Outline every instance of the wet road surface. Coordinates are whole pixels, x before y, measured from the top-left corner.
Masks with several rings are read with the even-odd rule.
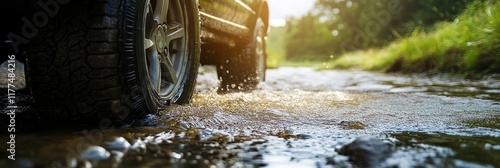
[[[267,81],[256,90],[248,93],[217,94],[217,80],[213,67],[200,68],[197,91],[191,104],[183,106],[172,106],[156,116],[148,116],[130,127],[105,129],[97,128],[57,128],[16,134],[16,161],[7,160],[8,151],[0,159],[0,167],[500,167],[500,77],[492,75],[480,80],[470,81],[444,75],[431,77],[420,75],[406,76],[382,74],[358,71],[319,71],[309,68],[284,68],[268,70]],[[4,142],[0,149],[8,149]],[[2,141],[8,141],[2,134]]]

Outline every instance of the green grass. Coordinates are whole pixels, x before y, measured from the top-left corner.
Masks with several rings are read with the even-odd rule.
[[[374,49],[349,53],[327,63],[324,67],[341,69],[354,68],[358,68],[366,70],[371,70],[412,73],[419,72],[444,72],[459,73],[469,75],[479,75],[487,73],[500,73],[500,3],[492,2],[475,2],[470,5],[466,11],[462,14],[453,22],[445,22],[437,24],[435,30],[428,33],[422,31],[418,28],[408,37],[399,39],[384,48]]]

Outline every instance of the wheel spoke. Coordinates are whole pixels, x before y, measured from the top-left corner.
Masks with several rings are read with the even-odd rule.
[[[161,73],[162,78],[166,79],[168,82],[173,84],[177,83],[178,79],[177,75],[175,74],[177,73],[176,71],[173,63],[171,57],[167,55],[168,56],[163,57],[161,62],[162,68],[162,75]]]
[[[177,23],[171,23],[173,24],[169,24],[167,32],[167,38],[166,36],[167,44],[169,44],[173,40],[185,37],[185,31],[181,24]]]
[[[149,60],[149,65],[148,72],[149,70],[150,79],[154,89],[158,91],[160,90],[161,82],[161,75],[160,71],[161,71],[159,58],[158,57],[158,53],[155,51],[154,50],[148,58]]]
[[[183,7],[183,1],[157,0],[149,0],[149,2],[147,10],[144,45],[147,55],[147,68],[151,82],[151,88],[157,91],[159,96],[167,98],[174,96],[182,85],[179,81],[183,81],[184,74],[187,70],[187,59],[185,56],[187,42],[188,38],[187,29],[185,22],[186,14]]]
[[[145,39],[144,43],[144,47],[145,49],[149,49],[149,48],[153,47],[154,43],[153,41],[149,39]]]
[[[169,6],[170,0],[156,0],[156,7],[154,11],[154,19],[159,23],[166,23],[167,21],[168,8]]]

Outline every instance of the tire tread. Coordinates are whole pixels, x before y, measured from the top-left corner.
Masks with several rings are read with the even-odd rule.
[[[121,78],[118,71],[120,62],[118,47],[119,25],[118,11],[120,2],[108,0],[83,0],[70,2],[65,8],[61,8],[59,14],[52,18],[48,25],[41,29],[39,35],[32,40],[28,50],[31,87],[34,95],[37,110],[44,121],[63,121],[67,119],[72,120],[81,121],[88,123],[103,116],[116,118],[112,108],[123,105],[119,99],[123,89],[120,84]]]

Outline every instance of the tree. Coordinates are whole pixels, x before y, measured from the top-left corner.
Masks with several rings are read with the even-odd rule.
[[[288,59],[295,60],[301,60],[310,59],[314,60],[320,59],[327,56],[325,55],[333,50],[328,46],[330,43],[331,37],[330,33],[326,26],[320,22],[318,16],[313,14],[310,11],[308,14],[297,19],[295,18],[290,18],[288,21],[288,32],[286,37],[286,42],[287,42],[285,46]]]
[[[380,0],[376,1],[366,0],[317,0],[314,9],[305,16],[298,18],[290,18],[288,27],[289,31],[287,38],[286,50],[288,58],[294,58],[307,55],[314,59],[322,59],[329,58],[329,56],[357,50],[383,46],[402,36],[408,36],[416,29],[428,30],[433,28],[433,24],[440,21],[453,21],[457,15],[461,13],[466,6],[475,0]]]

